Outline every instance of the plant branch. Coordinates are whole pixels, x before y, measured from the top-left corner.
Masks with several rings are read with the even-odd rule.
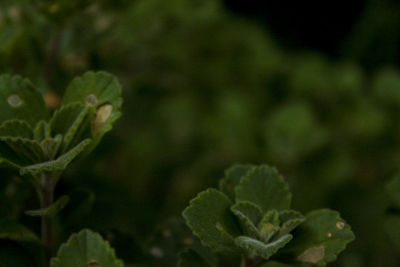
[[[53,238],[53,215],[46,215],[42,217],[42,243],[45,248],[46,258],[46,265],[48,265],[52,256]],[[52,205],[53,201],[54,184],[53,177],[52,173],[45,172],[42,174],[41,183],[42,196],[41,199],[41,209],[45,209]]]

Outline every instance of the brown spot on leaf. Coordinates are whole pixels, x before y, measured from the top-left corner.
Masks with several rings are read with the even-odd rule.
[[[97,135],[97,134],[107,120],[111,114],[113,109],[113,106],[110,104],[105,104],[103,105],[97,109],[96,114],[92,123],[92,131],[93,135]]]
[[[95,259],[93,259],[87,262],[85,267],[102,267],[101,264]]]
[[[22,100],[21,99],[18,95],[14,94],[12,95],[10,95],[7,100],[8,104],[12,107],[18,107],[22,104]]]
[[[297,260],[302,262],[315,264],[322,260],[324,258],[325,254],[325,247],[321,245],[322,246],[318,246],[309,248],[297,257]]]
[[[97,96],[93,94],[89,94],[86,98],[86,104],[89,106],[94,106],[96,105],[98,101]]]
[[[336,223],[336,227],[340,230],[343,230],[345,226],[345,223],[343,221],[339,221]]]

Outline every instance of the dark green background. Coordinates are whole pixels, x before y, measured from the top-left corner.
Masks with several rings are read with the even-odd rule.
[[[203,189],[216,185],[225,168],[234,163],[266,163],[277,167],[289,183],[294,196],[293,207],[305,213],[312,209],[325,207],[338,210],[354,230],[356,238],[331,266],[399,266],[400,252],[384,230],[384,218],[392,204],[383,187],[391,177],[398,172],[400,160],[400,76],[399,68],[400,4],[393,0],[383,0],[319,2],[264,1],[165,0],[37,1],[6,1],[0,3],[0,71],[29,77],[44,93],[56,100],[72,78],[88,70],[105,70],[117,75],[124,87],[123,116],[92,155],[75,163],[65,174],[56,191],[56,195],[71,194],[71,202],[58,218],[59,242],[65,241],[69,234],[85,227],[98,231],[109,240],[126,263],[140,263],[146,250],[144,244],[158,224],[170,217],[179,216],[190,199]],[[0,183],[0,216],[17,218],[39,232],[39,221],[23,215],[24,210],[38,206],[33,186],[13,173],[2,169]]]

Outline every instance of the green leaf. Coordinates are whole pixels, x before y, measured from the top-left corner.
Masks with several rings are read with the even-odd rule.
[[[215,189],[209,189],[198,194],[198,196],[191,201],[189,206],[184,210],[183,215],[188,225],[196,236],[201,240],[203,244],[218,252],[235,253],[238,251],[234,243],[233,237],[240,232],[235,220],[236,219],[230,210],[231,202],[228,197],[221,192]]]
[[[45,209],[34,210],[26,211],[25,214],[32,216],[42,216],[53,215],[57,213],[65,207],[69,201],[69,197],[65,195],[60,198],[54,203],[50,206]]]
[[[114,250],[110,246],[108,242],[102,239],[100,235],[89,230],[82,230],[81,232],[71,235],[68,241],[61,246],[56,257],[51,260],[51,267],[75,267],[79,266],[102,267],[123,267],[122,261],[116,258]]]
[[[386,218],[385,219],[385,229],[388,234],[393,242],[397,245],[398,248],[400,248],[400,216],[398,215],[393,215]]]
[[[10,120],[3,122],[0,126],[0,136],[5,137],[13,137],[28,138],[26,139],[32,138],[33,134],[32,128],[30,126],[27,122],[20,120]]]
[[[180,253],[177,267],[209,267],[212,265],[210,265],[206,262],[204,260],[201,256],[194,251],[190,249]]]
[[[41,120],[48,120],[49,115],[42,96],[40,92],[35,89],[29,80],[24,79],[19,76],[1,75],[0,78],[0,123],[3,123],[4,121],[17,119],[26,121],[32,128]]]
[[[246,233],[246,234],[254,237],[258,237],[259,233],[257,227],[258,224],[262,217],[262,213],[260,208],[252,203],[250,202],[243,202],[245,201],[236,203],[232,206],[231,205],[231,210],[239,219],[241,223],[243,229]]]
[[[18,222],[14,220],[8,219],[1,219],[0,222],[0,239],[6,239],[21,242],[39,243],[41,242],[39,238],[30,230],[26,227]]]
[[[10,219],[0,219],[0,266],[21,267],[30,266],[34,267],[39,266],[44,266],[41,264],[42,260],[41,254],[43,255],[41,240],[29,229],[17,221]]]
[[[91,139],[85,139],[71,150],[54,160],[49,161],[28,166],[20,168],[20,173],[21,175],[30,174],[35,175],[44,171],[61,171],[65,169],[72,160],[76,157],[91,143]]]
[[[45,160],[45,156],[40,144],[36,141],[23,138],[15,137],[0,137],[0,141],[3,145],[0,147],[5,148],[7,145],[10,150],[6,150],[0,149],[1,156],[12,161],[18,159],[16,163],[30,162],[30,164],[38,162]],[[8,151],[12,150],[13,154]]]
[[[120,117],[121,113],[120,111],[122,103],[121,92],[121,86],[116,78],[111,74],[104,72],[87,72],[81,77],[75,78],[68,86],[63,97],[62,104],[64,106],[73,103],[78,103],[95,108],[95,113],[91,122],[91,133],[94,140],[89,149],[90,150],[96,146],[106,132],[110,131],[114,122]]]
[[[15,42],[21,34],[23,32],[20,26],[20,25],[10,23],[6,24],[2,23],[3,25],[0,24],[0,53],[2,52],[6,52],[11,51]]]
[[[46,138],[49,138],[51,134],[50,131],[50,125],[45,121],[42,121],[38,122],[33,131],[33,136],[35,140],[39,142]]]
[[[386,186],[386,188],[390,195],[394,201],[396,205],[400,207],[400,175],[396,175]]]
[[[306,215],[306,221],[296,228],[294,232],[295,239],[286,247],[282,257],[287,259],[294,258],[299,262],[310,263],[320,266],[324,266],[328,263],[335,260],[338,254],[345,249],[346,245],[354,239],[354,235],[351,230],[349,225],[344,222],[340,217],[339,213],[335,211],[325,209],[313,211]]]
[[[60,134],[64,136],[63,141],[63,146],[62,151],[66,151],[72,146],[76,145],[83,137],[78,134],[90,131],[90,117],[88,121],[86,120],[90,115],[90,107],[83,105],[79,103],[73,103],[62,107],[54,113],[53,117],[50,121],[50,125],[53,136],[54,135]],[[89,135],[84,136],[89,138]]]
[[[235,243],[240,247],[244,249],[248,254],[252,254],[254,253],[263,258],[267,260],[279,250],[292,240],[292,235],[288,234],[284,236],[283,236],[275,241],[268,243],[264,243],[261,241],[245,236],[240,236],[235,239]]]
[[[56,156],[59,151],[63,139],[61,133],[54,138],[46,138],[41,141],[40,145],[46,158],[46,160],[53,160]]]
[[[288,187],[283,178],[277,171],[277,170],[266,165],[261,165],[261,166],[252,168],[241,180],[240,184],[235,189],[237,201],[248,201],[257,205],[262,208],[263,212],[267,212],[272,209],[281,210],[287,209],[290,207],[291,197]]]
[[[265,214],[261,220],[258,225],[259,235],[260,233],[260,239],[264,241],[264,242],[268,242],[279,230],[280,221],[279,220],[279,215],[277,211],[275,210],[271,210]]]
[[[296,211],[292,210],[284,210],[279,213],[279,218],[281,222],[281,226],[276,236],[274,236],[274,239],[280,238],[282,236],[289,233],[306,220],[306,218],[300,213]]]
[[[241,179],[250,169],[254,167],[254,165],[250,164],[237,164],[232,166],[225,171],[225,176],[222,180],[221,178],[219,185],[219,189],[233,200],[235,200],[235,190],[234,192],[235,187],[239,184]]]

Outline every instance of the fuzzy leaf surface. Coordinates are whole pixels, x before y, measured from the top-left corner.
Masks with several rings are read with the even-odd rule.
[[[64,170],[71,161],[75,158],[91,143],[91,139],[85,139],[71,150],[54,160],[49,161],[28,166],[20,168],[20,173],[21,175],[28,174],[28,173],[34,175],[44,171],[60,171]]]
[[[123,262],[116,258],[114,250],[110,246],[108,242],[103,239],[100,235],[89,230],[84,230],[76,234],[72,234],[68,241],[61,246],[56,257],[51,260],[50,267],[75,267],[80,266],[84,267],[88,266],[99,267],[123,267]]]
[[[236,219],[230,210],[231,202],[229,198],[221,192],[215,189],[209,189],[198,194],[198,196],[191,201],[189,206],[184,210],[183,215],[188,225],[196,236],[201,240],[203,244],[218,252],[233,253],[238,252],[237,248],[234,243],[234,236],[238,235],[240,231],[236,221]]]
[[[237,201],[249,201],[259,206],[263,212],[266,212],[273,209],[280,210],[288,209],[290,207],[291,199],[291,195],[288,186],[281,175],[277,171],[277,170],[266,165],[261,165],[253,168],[242,178],[239,185],[235,189]]]
[[[33,135],[33,131],[31,127],[27,122],[20,120],[10,120],[3,122],[0,126],[0,136],[5,137],[10,137],[31,138]]]
[[[122,103],[121,92],[121,86],[116,78],[112,75],[106,72],[87,72],[81,77],[75,78],[68,86],[63,97],[62,106],[65,106],[72,103],[78,103],[95,108],[95,113],[91,121],[91,133],[94,141],[91,145],[89,149],[90,150],[96,146],[106,132],[110,131],[114,122],[120,117],[121,113],[120,111]]]
[[[239,184],[242,177],[246,175],[246,174],[250,169],[254,167],[254,165],[250,164],[237,164],[232,166],[225,171],[225,177],[221,179],[219,185],[219,189],[233,200],[235,199],[235,187]]]
[[[53,135],[60,134],[64,136],[62,150],[65,151],[69,149],[71,145],[72,146],[76,145],[77,142],[81,141],[78,133],[83,133],[86,131],[90,130],[90,121],[85,123],[85,119],[90,116],[90,107],[85,106],[79,103],[73,103],[62,107],[56,111],[52,118],[50,122],[51,131]],[[84,137],[90,137],[88,134]]]
[[[354,235],[349,226],[340,216],[338,212],[326,209],[309,212],[306,216],[306,221],[299,225],[294,232],[295,237],[285,249],[283,257],[290,258],[294,258],[299,262],[315,264],[318,266],[324,266],[328,263],[335,260],[338,254],[345,249],[346,245],[354,239]]]
[[[275,241],[269,243],[265,243],[256,239],[251,238],[246,236],[240,236],[235,239],[235,243],[240,247],[250,254],[254,253],[263,258],[267,260],[268,259],[273,255],[280,249],[286,245],[291,239],[292,241],[292,235],[288,234],[284,236],[283,236]]]
[[[19,76],[1,75],[0,78],[0,123],[13,119],[24,120],[33,128],[40,120],[48,120],[49,115],[42,96],[40,92],[36,90],[28,79],[24,79]]]
[[[250,202],[243,202],[245,201],[236,203],[232,206],[231,205],[231,210],[238,218],[239,219],[243,229],[246,233],[247,234],[256,238],[259,234],[257,227],[258,224],[262,217],[262,213],[260,208]]]

